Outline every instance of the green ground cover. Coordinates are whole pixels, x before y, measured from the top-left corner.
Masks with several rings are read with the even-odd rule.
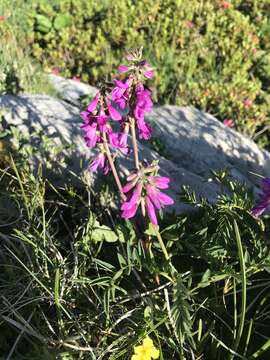
[[[254,200],[248,188],[233,181],[225,173],[213,174],[214,181],[220,182],[230,190],[229,195],[221,195],[214,206],[204,199],[197,199],[192,190],[184,189],[178,199],[193,206],[197,211],[188,215],[170,214],[161,219],[160,228],[170,259],[165,259],[155,235],[151,229],[136,231],[132,222],[121,219],[118,209],[112,206],[112,191],[106,184],[98,195],[80,177],[81,187],[56,187],[42,176],[42,169],[35,175],[29,166],[30,149],[22,145],[22,140],[16,131],[11,135],[18,138],[14,149],[1,151],[0,194],[0,359],[28,359],[131,359],[135,347],[148,335],[160,352],[160,359],[270,359],[269,297],[269,214],[257,220],[250,213]],[[193,104],[211,112],[221,119],[232,118],[240,129],[267,144],[268,95],[269,1],[232,1],[230,7],[226,1],[113,1],[39,1],[1,0],[0,11],[7,18],[0,22],[1,45],[0,52],[0,93],[34,92],[53,93],[42,69],[57,67],[64,76],[78,76],[94,85],[119,63],[126,48],[144,44],[158,76],[154,82],[154,91],[159,101],[183,104]],[[40,149],[47,153],[46,143]]]

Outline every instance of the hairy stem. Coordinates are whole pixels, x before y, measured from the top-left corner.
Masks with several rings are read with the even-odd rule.
[[[116,169],[114,163],[109,146],[108,145],[106,134],[104,131],[102,135],[103,139],[103,142],[107,158],[108,158],[109,164],[111,168],[114,178],[120,194],[121,199],[124,201],[126,200],[126,197],[124,193],[123,192],[121,183]]]
[[[138,146],[136,137],[135,124],[135,120],[134,118],[130,118],[131,129],[132,141],[134,156],[135,166],[138,171],[139,169],[139,161],[138,150]]]

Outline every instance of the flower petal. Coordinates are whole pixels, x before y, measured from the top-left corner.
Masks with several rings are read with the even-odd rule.
[[[121,215],[122,218],[128,219],[134,217],[136,213],[138,206],[138,204],[134,204],[134,205],[128,208],[129,209],[124,209]]]
[[[160,354],[160,352],[157,348],[153,347],[153,349],[151,351],[151,358],[156,359],[158,359]]]
[[[129,67],[124,65],[120,65],[117,69],[120,73],[124,73],[128,71],[129,71]]]
[[[145,71],[144,74],[145,77],[149,79],[152,79],[155,75],[153,71]]]
[[[159,201],[164,205],[170,205],[174,204],[174,200],[169,196],[159,191],[158,196]]]
[[[153,347],[154,345],[152,340],[148,335],[145,339],[144,337],[143,344],[143,346],[146,347]]]
[[[121,114],[112,106],[110,101],[108,99],[107,101],[107,105],[109,113],[111,118],[116,121],[120,121],[122,118]]]
[[[251,214],[256,217],[258,217],[264,213],[267,208],[269,204],[269,202],[265,200],[262,200],[258,202],[251,210]]]
[[[129,182],[124,186],[123,185],[122,191],[125,193],[129,192],[136,184],[139,178],[137,176],[133,181]]]
[[[169,177],[153,176],[149,176],[148,179],[150,182],[154,184],[157,188],[162,189],[167,189],[169,187],[170,179]]]
[[[267,177],[263,179],[263,192],[269,194],[270,196],[270,178]]]
[[[161,203],[160,205],[158,194],[159,192],[154,187],[150,185],[146,185],[146,190],[147,194],[153,203],[156,207],[158,209],[162,208],[161,207]]]
[[[154,207],[149,197],[147,195],[145,198],[146,203],[146,207],[147,213],[149,217],[151,223],[155,225],[157,225],[158,224],[155,211]]]
[[[96,109],[99,99],[100,94],[98,93],[97,93],[93,100],[90,102],[87,108],[88,113],[89,112],[93,112]]]

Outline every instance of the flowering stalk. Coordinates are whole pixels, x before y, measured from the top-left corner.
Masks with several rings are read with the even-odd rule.
[[[92,172],[101,169],[105,175],[110,171],[112,171],[122,202],[121,206],[122,218],[127,219],[135,217],[139,209],[143,217],[147,216],[154,229],[157,238],[166,260],[170,259],[159,231],[156,211],[174,203],[173,199],[160,190],[168,189],[170,178],[157,175],[159,168],[155,161],[150,164],[140,163],[137,138],[144,140],[150,140],[152,129],[145,119],[145,113],[152,110],[153,104],[150,91],[144,84],[145,79],[152,79],[154,75],[151,65],[142,59],[142,48],[127,55],[128,65],[120,65],[118,71],[126,76],[124,80],[113,79],[113,87],[103,86],[90,103],[85,111],[81,112],[84,123],[81,127],[84,132],[84,137],[87,147],[94,149],[98,149],[99,153],[91,163],[88,169]],[[127,178],[127,182],[123,188],[114,161],[120,151],[125,156],[130,154],[128,143],[129,133],[130,131],[134,162],[134,168]]]
[[[132,141],[134,156],[134,160],[136,169],[139,170],[139,161],[138,150],[138,146],[136,136],[135,124],[135,120],[134,118],[130,118],[131,130]]]
[[[105,131],[104,133],[103,131],[103,142],[105,150],[108,160],[113,175],[117,186],[122,200],[125,201],[126,199],[126,197],[124,193],[123,192],[122,186],[116,169],[112,157],[108,144]]]

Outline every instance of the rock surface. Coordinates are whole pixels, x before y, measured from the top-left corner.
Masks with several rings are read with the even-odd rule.
[[[181,108],[174,106],[156,107],[148,117],[154,129],[154,137],[158,138],[165,147],[166,158],[149,148],[149,143],[139,144],[145,160],[159,159],[161,174],[170,176],[172,180],[170,193],[176,200],[182,185],[189,185],[199,196],[206,196],[210,201],[214,201],[220,189],[218,185],[207,181],[211,169],[216,170],[227,168],[234,177],[252,186],[256,191],[258,179],[252,172],[265,176],[269,174],[270,164],[270,154],[258,148],[256,144],[235,131],[226,127],[213,117],[191,107]],[[81,121],[78,106],[80,95],[95,94],[96,88],[70,80],[65,80],[59,77],[51,76],[62,100],[42,95],[13,96],[7,95],[0,97],[0,107],[3,114],[3,126],[7,128],[13,126],[19,129],[33,141],[33,146],[38,146],[33,135],[36,130],[40,131],[50,137],[54,147],[64,146],[60,154],[68,160],[68,166],[63,166],[60,178],[54,178],[57,182],[75,181],[76,176],[70,176],[71,172],[78,175],[86,169],[90,158],[93,153],[85,146],[80,128]],[[132,166],[130,159],[123,158],[121,162],[121,172],[126,173]],[[174,207],[176,211],[186,211],[188,208],[177,200]],[[97,177],[88,175],[94,182]],[[53,174],[53,168],[48,172]]]

